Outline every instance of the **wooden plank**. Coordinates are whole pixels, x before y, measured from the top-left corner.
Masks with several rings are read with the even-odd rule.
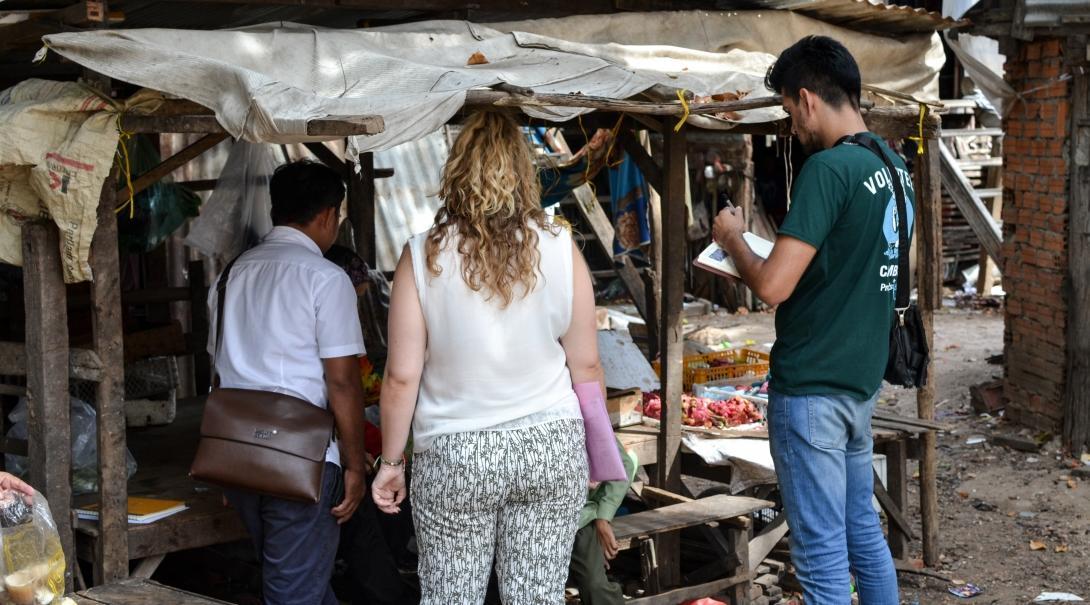
[[[535,93],[528,95],[498,90],[467,90],[466,106],[533,107],[573,107],[638,114],[665,116],[680,116],[684,114],[697,115],[734,112],[782,105],[779,95],[745,99],[735,101],[702,103],[690,102],[687,110],[677,101],[660,103],[586,95],[577,93]]]
[[[654,507],[658,507],[677,504],[681,504],[693,501],[693,498],[674,493],[652,486],[644,486],[640,492],[640,496],[647,502],[653,504]]]
[[[936,143],[941,157],[941,182],[969,224],[982,246],[1001,268],[1002,266],[1002,234],[990,211],[976,193],[964,173],[958,166],[948,148],[942,142]]]
[[[934,313],[941,307],[942,273],[941,181],[941,143],[935,139],[926,139],[924,156],[917,159],[915,166],[915,188],[917,199],[917,240],[918,302],[924,329],[932,355],[929,362],[927,383],[917,390],[917,410],[919,419],[927,421],[934,420],[935,403],[934,344]],[[936,433],[928,432],[920,435],[920,505],[922,524],[923,558],[926,565],[933,566],[938,565],[940,552],[938,522]]]
[[[217,145],[228,137],[226,133],[216,133],[204,136],[176,153],[153,168],[142,174],[132,181],[131,189],[127,186],[118,191],[117,200],[128,200],[131,195],[141,192],[203,153]]]
[[[66,592],[73,584],[74,542],[71,519],[71,434],[68,368],[68,341],[67,310],[64,304],[65,290],[57,227],[52,222],[23,225],[23,271],[26,318],[26,350],[29,480],[47,499],[59,534],[67,565],[65,573]]]
[[[944,129],[941,133],[941,138],[969,137],[973,136],[986,137],[1001,137],[1005,134],[1002,128],[969,128],[965,129]]]
[[[742,584],[746,585],[748,595],[748,585],[756,576],[752,572],[693,586],[680,588],[667,592],[655,595],[633,599],[625,601],[626,605],[674,605],[694,599],[716,594],[734,586]]]
[[[102,370],[102,363],[98,355],[93,350],[72,348],[68,350],[68,375],[72,378],[96,382],[101,378]],[[0,374],[5,375],[21,376],[26,375],[27,370],[25,344],[14,342],[0,342]]]
[[[774,506],[772,502],[741,496],[716,495],[614,518],[613,525],[614,533],[623,550],[632,547],[636,538],[655,536],[685,528],[745,515]]]
[[[1003,165],[1003,161],[1002,158],[981,158],[979,159],[956,159],[954,164],[963,170],[968,169],[976,169],[988,167],[999,167]]]
[[[772,523],[764,528],[760,534],[749,541],[748,559],[749,563],[749,570],[755,570],[789,532],[785,514],[780,514]]]
[[[104,183],[98,210],[98,224],[92,240],[90,262],[94,279],[91,287],[93,340],[94,348],[102,362],[102,374],[96,390],[98,433],[98,461],[102,532],[98,558],[95,562],[95,583],[107,583],[126,578],[128,574],[127,522],[126,425],[124,403],[124,363],[121,315],[120,278],[115,201],[115,180],[110,176]]]
[[[656,190],[662,192],[664,185],[662,170],[635,137],[630,130],[622,130],[619,135],[621,146],[638,167],[650,186]]]
[[[157,605],[226,605],[226,602],[220,601],[156,583],[146,579],[133,579],[101,586],[77,593],[79,597],[91,603],[100,603],[104,605],[145,605],[153,603]]]
[[[914,427],[945,432],[950,431],[951,427],[949,425],[931,420],[927,420],[920,418],[910,418],[897,415],[879,412],[875,412],[872,416],[873,419],[885,421],[895,424],[905,425],[909,427]]]
[[[615,434],[626,450],[632,451],[637,457],[640,466],[654,465],[657,460],[657,436],[659,431],[658,427],[653,427],[643,424],[616,429]]]
[[[160,554],[141,559],[132,572],[132,578],[150,579],[165,558],[166,554]]]
[[[126,363],[152,357],[156,357],[187,354],[187,345],[185,336],[180,322],[173,321],[167,325],[131,333],[124,335],[123,347]]]
[[[911,524],[905,516],[902,511],[893,501],[891,497],[883,485],[876,471],[873,471],[874,489],[874,494],[882,509],[886,514],[891,528],[895,528],[911,540],[917,539],[912,531]]]
[[[1076,75],[1072,84],[1070,161],[1069,174],[1070,187],[1068,241],[1068,306],[1066,352],[1067,379],[1064,396],[1064,442],[1070,451],[1079,452],[1090,446],[1090,242],[1087,238],[1090,233],[1090,124],[1086,123],[1090,115],[1090,79],[1085,72]],[[1068,45],[1086,48],[1086,38],[1070,40]]]
[[[615,235],[614,227],[589,186],[584,184],[573,189],[572,197],[580,214],[595,235],[597,243],[604,254],[609,258],[614,259],[613,242]],[[624,284],[635,304],[640,315],[648,322],[645,287],[642,278],[630,258],[626,255],[621,257],[619,267],[615,266],[614,271]]]

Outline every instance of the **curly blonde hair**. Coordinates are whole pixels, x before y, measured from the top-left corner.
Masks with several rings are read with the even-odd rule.
[[[428,235],[425,246],[427,269],[436,277],[443,271],[438,262],[438,255],[448,241],[455,241],[462,261],[462,278],[471,290],[484,293],[488,300],[498,299],[503,307],[533,291],[537,283],[540,261],[537,228],[556,234],[560,228],[550,224],[541,206],[541,189],[529,146],[518,124],[509,114],[492,111],[476,112],[467,120],[454,144],[442,175],[439,194],[444,203],[437,213],[434,226]]]

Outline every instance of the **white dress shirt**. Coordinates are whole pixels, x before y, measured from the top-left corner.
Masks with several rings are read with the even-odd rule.
[[[322,359],[362,355],[365,351],[357,309],[357,295],[346,272],[324,258],[318,245],[300,230],[279,225],[273,229],[259,245],[241,255],[235,263],[228,278],[224,311],[223,337],[220,352],[216,353],[217,297],[214,281],[208,297],[210,324],[208,351],[213,355],[221,386],[283,393],[303,399],[323,409],[328,408],[328,395]],[[340,465],[339,450],[334,442],[326,453],[326,460]]]

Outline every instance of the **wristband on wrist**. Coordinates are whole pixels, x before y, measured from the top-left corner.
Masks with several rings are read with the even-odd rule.
[[[407,459],[403,456],[396,461],[390,461],[379,455],[375,460],[375,469],[383,465],[396,468],[403,468]]]

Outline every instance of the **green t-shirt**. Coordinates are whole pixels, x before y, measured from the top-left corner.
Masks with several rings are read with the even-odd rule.
[[[846,394],[865,401],[879,390],[887,361],[892,312],[897,279],[899,238],[896,229],[896,197],[885,165],[871,150],[855,144],[840,144],[809,157],[793,187],[792,205],[778,233],[807,242],[818,250],[791,296],[779,308],[776,315],[777,340],[771,355],[771,389],[787,395]],[[914,216],[914,192],[912,178],[903,161],[882,142],[881,147],[897,168],[906,198],[910,231]]]

